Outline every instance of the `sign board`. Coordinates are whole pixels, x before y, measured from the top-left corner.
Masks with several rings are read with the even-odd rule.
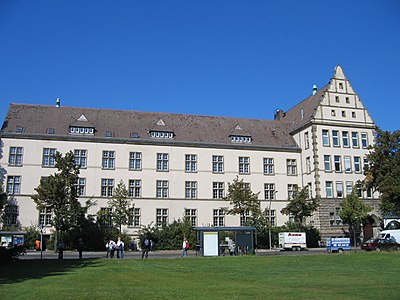
[[[204,243],[203,246],[204,251],[203,255],[206,256],[217,256],[219,255],[218,248],[219,243],[218,238],[218,232],[203,232],[203,239]]]

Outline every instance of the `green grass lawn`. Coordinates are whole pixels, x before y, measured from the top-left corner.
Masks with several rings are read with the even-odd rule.
[[[79,261],[75,260],[26,260],[0,267],[0,299],[164,299],[321,299],[400,299],[400,252],[380,253],[364,253],[294,256],[279,256],[197,257],[181,259],[130,259],[116,260],[96,259]]]

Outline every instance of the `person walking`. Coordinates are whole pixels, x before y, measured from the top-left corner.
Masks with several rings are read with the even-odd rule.
[[[123,258],[124,252],[123,254],[124,250],[124,244],[120,237],[118,237],[118,240],[116,245],[117,249],[117,258]]]
[[[83,245],[82,238],[79,238],[77,248],[79,255],[79,259],[82,259]]]
[[[143,241],[142,246],[142,258],[148,258],[148,254],[150,246],[150,242],[149,239],[145,238]]]
[[[106,258],[109,258],[110,252],[109,242],[107,241],[105,245],[106,251],[107,251],[106,254]]]
[[[182,245],[182,257],[186,256],[187,258],[187,250],[188,250],[190,246],[186,238],[184,238]]]
[[[111,238],[109,242],[108,245],[109,243],[110,258],[114,258],[114,255],[116,247],[116,244]]]

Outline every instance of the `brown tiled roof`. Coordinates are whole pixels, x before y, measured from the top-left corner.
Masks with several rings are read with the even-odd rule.
[[[283,120],[292,124],[291,132],[303,126],[308,123],[314,118],[316,110],[319,104],[325,93],[329,89],[329,84],[328,84],[322,88],[312,95],[301,102],[286,112],[284,118],[283,116]],[[301,109],[303,112],[303,119],[302,116]]]
[[[20,104],[11,104],[0,135],[5,136],[15,135],[17,126],[24,127],[22,135],[31,136],[47,136],[47,128],[55,128],[54,138],[82,139],[82,136],[74,136],[69,134],[69,126],[82,125],[86,122],[76,121],[83,115],[96,130],[95,136],[83,138],[104,139],[108,130],[114,133],[110,141],[128,140],[132,142],[180,143],[231,146],[247,147],[288,148],[298,150],[298,146],[293,138],[289,133],[291,129],[291,124],[286,122],[270,120],[246,119],[166,113],[142,112],[138,111],[83,108],[62,106],[62,107]],[[240,134],[241,131],[244,136],[252,136],[252,144],[239,144],[231,142],[229,136],[233,134]],[[174,136],[173,140],[165,139],[155,139],[150,137],[149,131],[174,131]],[[138,133],[139,139],[130,138],[132,133]],[[165,126],[156,124],[161,120],[165,122]],[[238,129],[238,125],[242,130]]]

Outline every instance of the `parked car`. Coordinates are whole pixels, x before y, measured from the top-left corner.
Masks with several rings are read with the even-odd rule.
[[[391,239],[384,239],[376,238],[374,239],[370,239],[363,243],[362,242],[361,248],[362,250],[371,251],[376,250],[374,251],[389,250],[399,250],[400,248],[400,244],[396,243],[395,240]]]

